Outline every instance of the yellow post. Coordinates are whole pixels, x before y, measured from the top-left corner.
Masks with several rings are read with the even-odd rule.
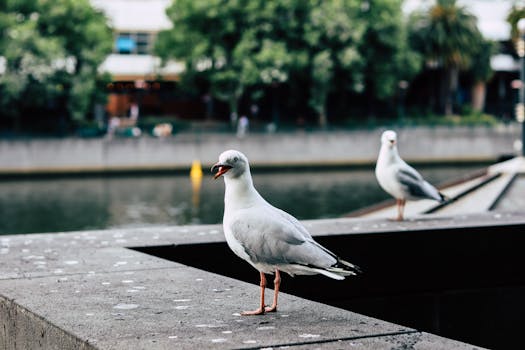
[[[198,160],[194,160],[192,163],[191,169],[190,172],[190,178],[193,179],[202,179],[203,175],[202,167],[200,161]]]
[[[192,202],[194,210],[198,210],[200,199],[200,190],[202,182],[203,173],[201,164],[199,160],[194,160],[191,167],[190,174],[190,178],[192,186]]]

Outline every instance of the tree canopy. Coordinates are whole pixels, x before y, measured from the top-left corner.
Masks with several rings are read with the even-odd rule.
[[[410,39],[414,46],[424,57],[428,65],[442,70],[441,79],[441,95],[439,99],[439,109],[446,114],[452,114],[453,103],[458,83],[458,75],[460,70],[466,71],[472,67],[481,46],[485,41],[477,26],[477,18],[469,12],[463,6],[459,6],[455,0],[439,0],[428,11],[421,13],[414,13],[411,19]],[[480,71],[476,74],[488,75],[488,73]]]
[[[19,127],[19,117],[25,113],[46,113],[61,114],[63,118],[80,120],[84,118],[95,98],[101,94],[97,91],[98,67],[112,49],[112,34],[105,17],[102,13],[92,8],[88,0],[5,0],[0,3],[0,46],[4,69],[0,76],[0,116],[9,117],[14,120],[15,126]]]
[[[318,115],[320,125],[326,125],[328,96],[336,94],[361,93],[366,89],[380,99],[386,99],[394,95],[399,79],[410,79],[419,68],[418,55],[407,46],[405,25],[401,13],[401,1],[376,1],[366,6],[359,0],[306,0],[240,0],[236,1],[176,0],[166,12],[173,23],[173,28],[159,33],[155,51],[165,59],[178,59],[186,62],[186,72],[183,82],[195,82],[198,77],[209,84],[211,94],[216,98],[228,101],[232,112],[236,112],[239,99],[249,87],[258,86],[286,85],[291,92],[290,100],[303,101],[293,94],[302,94],[297,90],[309,87],[306,98],[308,106]]]
[[[507,21],[510,25],[511,27],[511,31],[510,35],[513,42],[516,42],[520,34],[518,29],[517,24],[520,19],[525,18],[525,7],[521,6],[517,6],[517,4],[514,4],[509,13],[507,17]]]
[[[388,99],[396,93],[400,86],[410,81],[421,70],[422,56],[410,47],[408,40],[407,23],[401,10],[402,0],[375,0],[363,12],[366,23],[365,35],[360,46],[360,51],[366,63],[363,71],[364,79],[364,91],[371,101],[369,105],[373,107],[375,100],[383,101]],[[373,114],[374,110],[368,111]]]
[[[156,46],[157,54],[166,59],[172,57],[182,60],[186,63],[186,74],[192,78],[198,77],[208,82],[211,94],[220,99],[228,102],[232,113],[237,113],[238,101],[247,87],[263,80],[278,80],[282,81],[287,79],[286,69],[289,59],[282,44],[261,35],[267,30],[266,25],[269,14],[268,8],[276,5],[260,1],[254,1],[180,0],[175,2],[168,8],[167,13],[174,25],[173,29],[159,33]]]

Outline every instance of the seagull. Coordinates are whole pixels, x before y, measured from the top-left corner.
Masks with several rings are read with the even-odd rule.
[[[278,295],[281,281],[280,272],[284,272],[292,276],[321,274],[337,280],[343,280],[346,276],[355,275],[360,271],[357,266],[341,259],[315,241],[305,227],[294,217],[268,203],[258,192],[254,187],[247,157],[241,152],[234,150],[229,150],[222,153],[219,157],[219,161],[211,169],[215,179],[223,176],[225,184],[223,227],[227,244],[236,255],[250,263],[260,274],[260,306],[255,310],[242,312],[242,315],[259,315],[277,311]],[[265,274],[275,274],[273,303],[268,308],[265,304],[264,295],[266,284]]]
[[[381,137],[381,146],[375,170],[376,177],[380,185],[384,190],[395,198],[398,212],[397,221],[402,221],[405,204],[407,199],[433,199],[441,202],[445,202],[445,196],[423,178],[414,168],[409,165],[399,156],[397,148],[397,136],[395,132],[391,130],[386,130]]]

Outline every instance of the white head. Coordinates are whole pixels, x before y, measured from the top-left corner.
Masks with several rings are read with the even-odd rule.
[[[214,165],[211,169],[211,172],[215,172],[214,178],[216,179],[221,176],[223,176],[226,178],[237,178],[247,172],[249,173],[249,163],[247,157],[242,153],[236,150],[229,150],[220,154],[219,158],[219,162]]]
[[[390,148],[392,148],[396,145],[397,141],[397,133],[391,130],[388,130],[382,133],[381,140],[382,145],[386,145]]]

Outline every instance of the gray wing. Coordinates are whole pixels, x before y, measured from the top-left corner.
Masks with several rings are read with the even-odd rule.
[[[336,263],[337,259],[331,253],[315,242],[305,228],[294,218],[276,208],[269,207],[247,210],[242,213],[242,218],[232,222],[230,228],[234,237],[243,247],[253,263],[280,264],[298,264],[319,267],[328,267]]]
[[[403,167],[402,165],[396,173],[396,179],[404,188],[410,196],[417,198],[427,198],[431,199],[442,200],[438,190],[423,179],[421,175],[413,168],[406,164],[405,163]]]

